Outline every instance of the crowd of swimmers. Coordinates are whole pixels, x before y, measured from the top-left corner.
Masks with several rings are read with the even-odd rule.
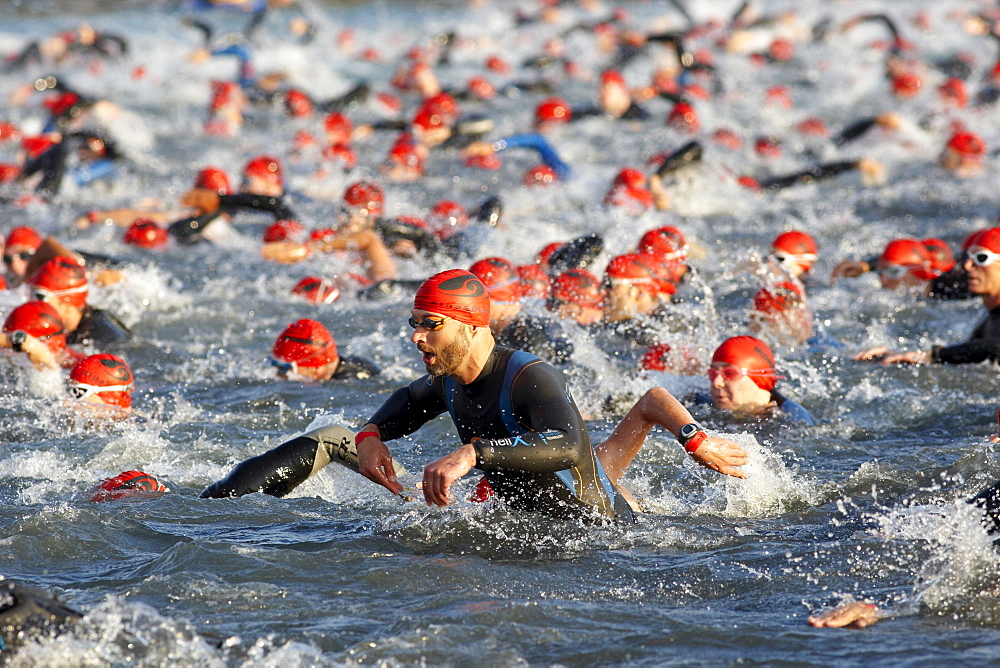
[[[189,66],[210,58],[237,60],[235,77],[211,82],[203,132],[218,141],[237,143],[248,115],[266,116],[297,129],[286,150],[248,156],[238,181],[206,159],[176,202],[87,210],[63,227],[120,226],[123,242],[153,254],[172,245],[225,244],[251,215],[270,217],[261,237],[262,260],[293,265],[319,254],[335,254],[352,268],[335,276],[308,275],[291,290],[295,297],[321,306],[351,295],[360,299],[415,294],[410,322],[429,380],[401,389],[360,428],[351,445],[359,472],[399,495],[396,464],[384,442],[411,432],[436,414],[450,412],[464,445],[425,469],[422,494],[431,505],[448,505],[451,484],[474,467],[485,473],[474,498],[558,515],[567,507],[606,518],[632,518],[643,506],[621,484],[622,475],[656,425],[673,433],[698,464],[740,478],[747,453],[730,439],[709,436],[682,404],[707,404],[748,421],[814,425],[810,410],[778,389],[781,353],[819,338],[808,296],[820,247],[806,229],[781,229],[754,270],[761,283],[747,304],[744,331],[705,351],[665,333],[688,328],[676,305],[701,300],[698,261],[709,251],[676,225],[649,225],[655,213],[677,207],[678,187],[701,172],[708,145],[735,159],[718,170],[735,187],[762,194],[854,173],[859,186],[883,184],[889,177],[878,160],[839,153],[866,138],[892,142],[918,127],[937,144],[933,161],[954,179],[982,175],[988,154],[985,142],[965,121],[961,110],[996,102],[1000,67],[993,66],[971,96],[972,70],[956,60],[937,72],[917,57],[892,20],[881,14],[861,15],[839,28],[845,33],[864,21],[885,24],[892,39],[884,44],[884,96],[906,101],[938,79],[936,116],[916,120],[896,111],[859,118],[832,134],[822,118],[802,118],[791,131],[838,156],[786,174],[735,169],[747,132],[727,126],[703,128],[721,83],[708,45],[717,43],[765,68],[792,60],[796,42],[831,40],[829,24],[797,31],[786,15],[753,18],[749,2],[727,21],[696,22],[675,2],[684,29],[650,34],[633,27],[624,11],[604,12],[598,3],[542,2],[535,13],[519,11],[514,26],[563,26],[522,69],[538,76],[515,80],[505,59],[490,53],[481,74],[459,83],[450,70],[451,53],[462,37],[450,32],[413,45],[389,82],[359,81],[340,96],[295,88],[282,76],[256,74],[251,39],[266,17],[291,3],[201,3],[244,5],[253,14],[243,40],[218,44],[208,23],[194,18],[186,23],[205,40]],[[661,122],[675,131],[679,144],[641,167],[621,165],[593,203],[640,221],[627,251],[609,257],[600,231],[549,243],[518,263],[493,251],[505,232],[503,198],[495,195],[471,204],[440,198],[424,212],[386,216],[388,186],[420,183],[432,158],[436,169],[503,170],[505,161],[537,160],[509,188],[551,188],[574,177],[575,169],[558,151],[574,123],[597,118],[611,135],[627,125],[649,123],[666,103]],[[25,77],[15,96],[26,118],[19,124],[0,119],[2,206],[64,202],[67,179],[84,188],[131,168],[129,153],[113,136],[125,103],[97,98],[68,84],[67,75],[30,76],[39,67],[60,71],[128,58],[129,39],[85,26],[28,42],[0,66],[4,81]],[[5,315],[0,345],[39,368],[66,369],[67,403],[111,421],[129,419],[134,385],[132,368],[120,354],[132,334],[114,315],[87,303],[90,288],[129,279],[125,273],[24,225],[5,230],[3,289],[21,291],[27,301]],[[885,290],[907,290],[930,299],[980,299],[987,312],[968,339],[900,353],[883,345],[857,352],[856,359],[891,364],[1000,364],[1000,227],[970,228],[960,249],[936,238],[895,237],[878,256],[839,260],[830,279],[844,282],[874,271]],[[571,367],[581,336],[593,341],[629,372],[707,376],[710,391],[676,399],[660,387],[637,398],[609,439],[593,447],[559,370]],[[335,334],[315,318],[300,318],[279,332],[266,359],[281,380],[346,382],[380,375],[375,361],[339,354]],[[233,496],[258,490],[282,496],[333,459],[342,442],[323,431],[292,439],[206,489],[202,496]],[[286,162],[314,165],[314,176],[361,173],[341,193],[336,219],[310,222],[302,194],[286,189]],[[588,72],[567,54],[567,37],[586,28],[604,67],[592,72],[594,105],[570,105],[559,82],[586,83]],[[167,493],[167,487],[144,471],[128,471],[100,483],[89,495],[93,502]],[[514,134],[495,136],[490,101],[505,95],[533,101],[532,122]],[[332,39],[344,63],[384,60],[376,48],[359,49],[349,28]],[[877,617],[865,603],[814,620],[815,625],[868,624]],[[628,83],[623,72],[644,53],[664,48],[648,81]],[[500,407],[485,423],[456,391],[456,384]],[[761,165],[784,150],[780,137],[754,137],[752,151]],[[995,38],[996,16],[965,16],[964,29]],[[288,33],[305,45],[315,36],[314,26],[297,14]],[[370,147],[375,133],[393,133],[388,155],[374,155]],[[788,89],[768,89],[767,104],[791,107]],[[761,50],[749,47],[762,25],[771,39]],[[532,389],[511,400],[510,387],[530,381]],[[413,266],[436,267],[432,275],[414,275]],[[991,513],[996,495],[977,497]],[[568,24],[566,14],[588,18]]]

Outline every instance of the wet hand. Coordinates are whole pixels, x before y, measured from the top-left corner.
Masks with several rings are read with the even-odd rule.
[[[929,352],[925,351],[910,351],[912,352],[894,353],[889,353],[884,356],[881,361],[881,365],[900,364],[926,364],[931,361]]]
[[[838,607],[808,618],[808,622],[811,626],[818,627],[837,628],[842,627],[863,628],[877,622],[879,618],[879,610],[875,605],[855,601],[851,601]]]
[[[198,211],[202,214],[214,212],[219,208],[219,194],[209,189],[201,188],[195,188],[184,194],[181,198],[182,205],[189,207]]]
[[[474,447],[470,444],[465,444],[452,453],[432,463],[425,468],[422,487],[426,502],[430,505],[445,506],[449,504],[449,491],[453,483],[465,475],[476,465],[476,455]]]
[[[744,479],[749,476],[737,467],[745,465],[748,461],[748,456],[745,450],[735,442],[722,438],[708,437],[697,448],[691,456],[699,465],[726,475]]]
[[[877,346],[865,350],[855,355],[854,359],[858,361],[868,361],[880,359],[891,353],[886,346]]]
[[[312,250],[308,245],[289,241],[280,241],[263,244],[261,251],[262,257],[266,260],[287,264],[292,264],[304,260],[311,254]]]
[[[370,436],[357,444],[357,449],[360,473],[367,478],[385,487],[395,495],[399,495],[405,489],[397,480],[392,458],[386,445],[380,439]]]

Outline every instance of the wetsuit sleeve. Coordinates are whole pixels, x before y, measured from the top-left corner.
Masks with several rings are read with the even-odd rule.
[[[537,133],[528,133],[516,135],[495,141],[492,145],[494,150],[499,152],[508,148],[530,148],[535,150],[546,165],[554,170],[560,180],[564,180],[570,176],[572,171],[569,165],[562,160],[548,141],[541,135]]]
[[[815,426],[815,420],[806,408],[794,401],[776,392],[772,392],[772,396],[776,401],[786,421],[805,424],[807,426]]]
[[[948,300],[968,299],[975,296],[968,290],[968,274],[964,269],[958,267],[930,280],[928,296],[935,299]]]
[[[954,364],[977,363],[989,360],[1000,363],[1000,307],[996,307],[990,311],[986,318],[974,330],[966,342],[945,347],[936,347],[931,350],[931,357],[933,362]]]
[[[521,435],[499,439],[478,439],[473,442],[477,455],[477,467],[486,470],[512,470],[539,473],[551,473],[576,466],[592,453],[592,446],[583,420],[568,394],[561,373],[542,361],[525,366],[514,380],[511,387],[512,406],[516,420],[530,432]]]
[[[977,363],[989,360],[1000,363],[1000,338],[990,338],[988,339],[975,339],[962,343],[949,346],[932,348],[931,355],[933,362],[937,363],[958,364]]]
[[[424,376],[411,384],[394,392],[371,418],[368,422],[377,425],[383,441],[393,440],[414,432],[427,422],[445,412],[447,408],[441,395],[434,389],[439,380],[434,380],[432,385],[430,376]]]
[[[760,184],[763,190],[778,190],[800,184],[806,184],[832,177],[858,168],[858,161],[841,161],[818,165],[794,174],[762,180]]]
[[[875,125],[877,121],[877,117],[869,117],[855,122],[848,126],[838,135],[831,140],[834,145],[838,147],[842,146],[860,137]]]
[[[363,379],[375,376],[380,373],[379,367],[373,362],[364,358],[354,357],[344,357],[342,356],[336,370],[332,377],[336,379],[350,378]]]
[[[243,209],[250,209],[271,212],[276,220],[297,219],[296,213],[284,203],[281,197],[267,197],[250,193],[238,193],[219,196],[219,207],[224,210]]]

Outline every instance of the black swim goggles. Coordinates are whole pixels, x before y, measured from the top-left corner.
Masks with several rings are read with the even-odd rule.
[[[3,255],[3,260],[8,266],[15,260],[21,260],[28,261],[35,255],[35,251],[29,250],[22,251]]]
[[[437,318],[429,316],[425,316],[422,320],[418,321],[412,316],[408,319],[408,323],[411,328],[415,330],[419,327],[421,327],[429,331],[436,331],[442,328],[448,318],[444,317]]]

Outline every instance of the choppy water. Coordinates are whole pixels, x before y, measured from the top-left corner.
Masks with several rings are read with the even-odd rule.
[[[503,664],[828,663],[983,664],[1000,660],[1000,603],[993,594],[998,558],[961,500],[1000,475],[990,435],[1000,397],[995,367],[882,368],[852,362],[851,352],[884,341],[910,348],[963,339],[981,313],[979,302],[938,303],[879,290],[875,278],[811,286],[812,308],[838,346],[780,351],[785,389],[818,417],[818,427],[752,432],[702,408],[695,414],[716,430],[732,432],[755,453],[749,481],[724,480],[691,464],[669,434],[654,434],[626,478],[654,510],[633,527],[592,528],[462,504],[443,510],[399,501],[343,469],[328,470],[284,500],[255,495],[232,501],[199,501],[197,492],[241,461],[322,420],[360,426],[391,390],[421,373],[404,330],[410,295],[378,303],[346,298],[315,308],[287,294],[302,275],[344,271],[344,260],[322,257],[300,266],[265,265],[258,257],[260,218],[230,245],[146,253],[121,244],[119,229],[69,230],[79,212],[154,197],[173,202],[202,164],[218,164],[235,173],[247,158],[265,149],[285,157],[298,124],[258,111],[236,140],[205,136],[201,131],[210,78],[232,76],[232,62],[189,65],[184,56],[198,43],[175,6],[21,2],[0,9],[0,53],[75,24],[77,11],[98,28],[129,35],[133,57],[92,68],[79,61],[0,78],[0,100],[34,76],[55,71],[80,89],[116,101],[129,112],[115,127],[137,163],[113,184],[69,190],[54,204],[3,208],[3,228],[30,223],[81,249],[125,258],[128,284],[91,293],[135,328],[136,342],[124,352],[137,376],[136,419],[106,431],[91,431],[67,419],[58,373],[31,376],[17,359],[1,360],[0,575],[57,591],[87,618],[66,635],[29,645],[17,658],[23,665],[158,665]],[[845,255],[869,256],[895,235],[940,236],[957,247],[971,230],[996,220],[997,191],[991,156],[984,176],[960,182],[934,165],[950,118],[961,118],[993,147],[1000,145],[996,106],[947,112],[932,93],[942,75],[930,69],[925,94],[901,104],[886,97],[879,50],[867,46],[885,34],[874,24],[799,47],[793,63],[761,69],[706,42],[721,69],[722,97],[699,107],[705,128],[723,125],[785,138],[785,156],[771,163],[706,142],[706,167],[675,190],[676,211],[633,218],[601,208],[599,200],[615,171],[687,141],[662,124],[669,103],[651,100],[652,118],[643,125],[613,127],[599,118],[563,129],[552,141],[578,172],[575,181],[529,193],[516,185],[532,158],[507,154],[501,172],[466,171],[455,154],[435,153],[422,183],[387,186],[387,214],[421,213],[445,195],[472,207],[490,193],[503,197],[507,217],[494,251],[525,263],[548,241],[600,230],[613,254],[627,250],[646,228],[675,223],[708,250],[697,264],[710,297],[693,316],[706,325],[671,338],[710,350],[742,326],[755,279],[733,269],[784,230],[801,226],[820,240],[819,278]],[[510,4],[497,2],[483,8],[425,9],[423,5],[308,6],[319,23],[319,40],[308,46],[291,44],[278,17],[270,18],[255,50],[259,71],[283,70],[321,99],[341,94],[358,78],[385,82],[396,66],[350,60],[329,47],[339,27],[355,26],[360,47],[373,45],[394,61],[418,40],[450,28],[470,40],[441,74],[446,86],[463,84],[488,54],[503,53],[513,65],[537,53],[556,27],[512,28]],[[276,382],[264,359],[281,328],[299,317],[317,317],[332,329],[344,353],[373,357],[386,371],[380,379],[322,386]],[[926,61],[968,51],[974,59],[973,89],[996,58],[994,43],[960,31],[958,14],[981,10],[984,4],[953,0],[892,6],[901,28]],[[606,396],[662,383],[679,395],[708,385],[703,378],[641,377],[582,338],[569,376],[596,439],[609,432],[621,414],[598,412]],[[869,155],[887,164],[888,184],[864,189],[854,175],[761,198],[734,185],[730,173],[783,173],[815,162],[806,148],[826,158]],[[908,118],[907,141],[879,136],[841,152],[800,139],[790,127],[806,116],[820,115],[833,127],[895,107]],[[387,134],[359,146],[359,170],[315,181],[310,163],[289,164],[291,188],[317,198],[298,207],[311,225],[325,222],[344,187],[379,164],[393,138]],[[900,614],[863,633],[810,629],[804,617],[847,594],[870,597]],[[89,504],[78,495],[98,479],[139,467],[165,480],[175,492],[150,503]],[[393,448],[411,472],[453,448],[453,429],[442,419]],[[766,9],[793,8],[806,26],[828,15],[838,24],[883,3],[774,3]],[[529,94],[482,107],[503,134],[527,128],[537,95]],[[680,27],[666,3],[626,3],[636,27]],[[599,70],[603,62],[585,31],[568,38],[567,49],[586,69]],[[41,116],[36,100],[25,107],[0,102],[1,115],[30,128]],[[796,107],[786,111],[763,104],[767,86],[789,85]],[[566,80],[559,91],[575,105],[594,102],[593,85]],[[737,2],[696,3],[698,18],[727,17]],[[644,81],[653,61],[640,57],[624,70],[631,84]],[[440,268],[412,261],[400,265],[406,277],[420,277]],[[921,31],[909,20],[923,9],[932,27]],[[21,302],[21,293],[2,293],[4,312]],[[218,14],[207,19],[232,28],[244,20]],[[148,71],[139,81],[129,75],[137,64]]]

